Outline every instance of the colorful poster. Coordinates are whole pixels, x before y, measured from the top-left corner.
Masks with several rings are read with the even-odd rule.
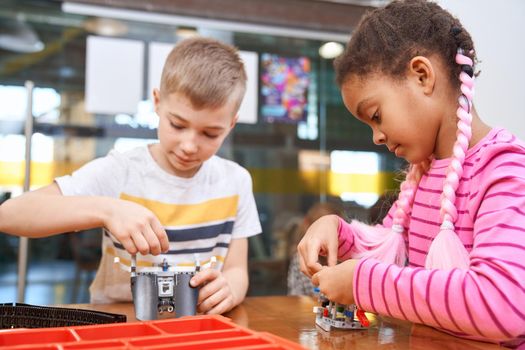
[[[268,122],[283,122],[294,123],[305,120],[307,115],[307,99],[310,80],[311,65],[309,59],[305,57],[289,58],[273,54],[266,53],[261,55],[261,88],[262,102],[261,113],[264,119]]]

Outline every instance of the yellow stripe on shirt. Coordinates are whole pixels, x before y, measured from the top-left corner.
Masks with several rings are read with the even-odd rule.
[[[170,204],[148,199],[137,197],[122,193],[120,199],[127,200],[139,204],[149,209],[156,215],[163,226],[176,226],[198,224],[214,221],[224,220],[235,216],[237,212],[239,197],[238,195],[210,200],[194,204]]]

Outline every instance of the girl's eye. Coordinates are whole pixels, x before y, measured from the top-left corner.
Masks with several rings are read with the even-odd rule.
[[[377,111],[371,116],[370,120],[371,118],[371,121],[378,122],[380,121],[380,117],[378,112]]]

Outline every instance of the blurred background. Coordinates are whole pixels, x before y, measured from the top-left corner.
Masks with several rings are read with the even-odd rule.
[[[106,155],[113,148],[124,151],[141,144],[155,142],[157,118],[152,109],[151,90],[158,85],[164,59],[171,48],[181,39],[195,35],[213,37],[238,47],[246,64],[249,80],[247,95],[241,108],[239,122],[220,150],[220,156],[237,161],[251,173],[263,234],[250,239],[250,295],[287,294],[286,278],[295,229],[311,206],[319,202],[331,202],[343,207],[347,217],[369,221],[372,207],[384,193],[396,192],[404,162],[372,143],[370,130],[351,116],[345,109],[334,81],[333,62],[364,12],[389,2],[381,0],[220,0],[154,0],[150,1],[112,0],[57,1],[53,0],[0,0],[0,202],[23,193],[24,187],[34,189],[52,182],[55,177],[69,173],[92,159]],[[16,288],[19,276],[27,282],[22,291],[23,301],[34,304],[76,303],[89,301],[88,287],[94,275],[100,256],[101,230],[93,230],[28,241],[27,276],[17,270],[20,239],[0,232],[0,302],[22,301]],[[499,101],[512,111],[516,102],[524,99],[523,87],[511,79],[524,79],[520,74],[505,82],[509,88]],[[524,133],[519,118],[501,119],[499,113],[489,113],[517,134]],[[516,6],[517,21],[525,15],[523,3],[509,0],[509,6]],[[486,15],[494,10],[488,1],[479,1],[476,6]],[[486,86],[499,85],[500,74],[485,81]],[[467,11],[450,1],[441,1],[463,13]],[[486,110],[502,111],[493,103],[481,106]],[[523,43],[513,47],[523,54]],[[507,17],[506,26],[515,23]],[[28,120],[33,126],[25,128]]]

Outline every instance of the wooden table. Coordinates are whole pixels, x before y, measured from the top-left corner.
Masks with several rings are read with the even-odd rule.
[[[300,344],[309,349],[411,349],[415,350],[474,349],[499,349],[497,345],[460,339],[428,327],[388,318],[378,318],[377,325],[367,330],[339,330],[328,332],[323,331],[315,326],[315,316],[312,310],[317,304],[316,300],[309,297],[270,296],[268,297],[249,297],[240,305],[225,315],[238,325],[257,331],[266,331]],[[130,323],[136,321],[132,304],[113,304],[103,305],[78,304],[65,306],[70,307],[96,310],[122,314],[126,314]]]

